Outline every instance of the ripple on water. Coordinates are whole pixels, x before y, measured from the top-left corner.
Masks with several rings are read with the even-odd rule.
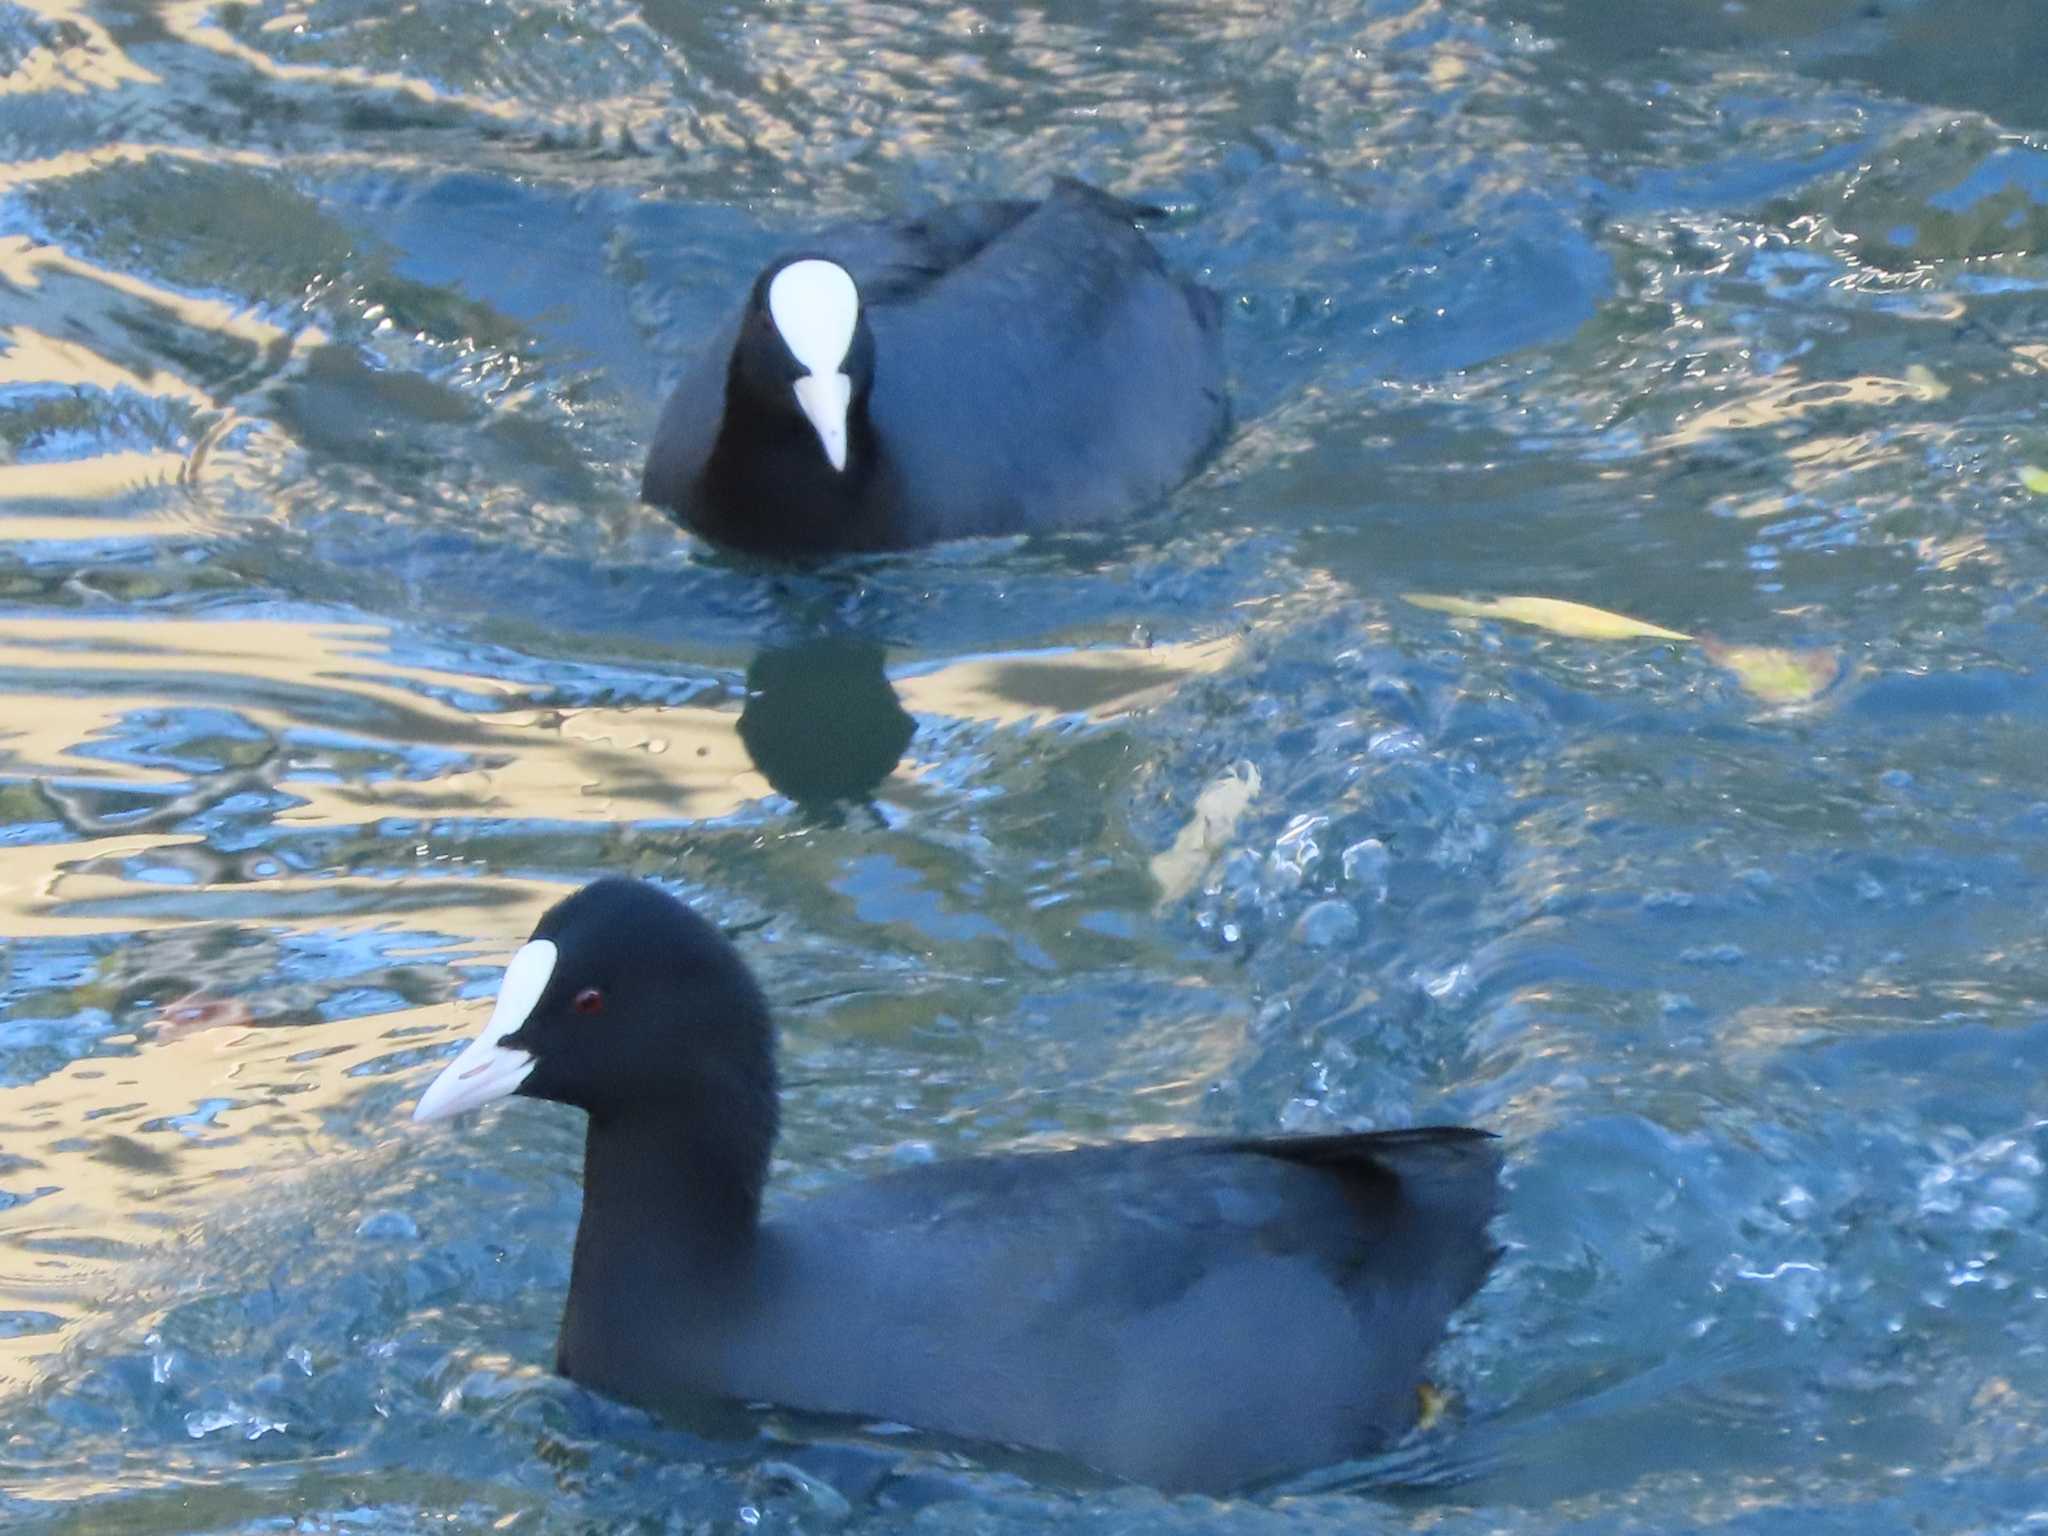
[[[2005,1528],[2042,1507],[2043,870],[2037,464],[2048,352],[2039,29],[2010,6],[1486,7],[1455,0],[1021,10],[854,3],[745,12],[663,3],[422,8],[264,4],[163,8],[153,32],[92,4],[0,14],[5,211],[0,223],[0,1034],[0,1521],[24,1530],[517,1529],[1401,1530]],[[1510,1139],[1502,1263],[1436,1363],[1448,1425],[1380,1459],[1222,1508],[894,1433],[741,1411],[661,1426],[547,1374],[577,1203],[572,1118],[521,1104],[451,1138],[412,1131],[405,1099],[475,1018],[537,910],[598,869],[663,877],[740,931],[785,1019],[791,1105],[776,1177],[794,1192],[906,1158],[1153,1129],[1471,1120]],[[693,548],[629,495],[651,413],[689,344],[762,262],[814,218],[1029,187],[1069,171],[1172,205],[1153,235],[1227,301],[1239,433],[1168,514],[1113,531],[770,573]],[[1574,639],[1410,608],[1404,592],[1567,597],[1725,643],[1826,647],[1843,680],[1805,709],[1761,710],[1700,647]]]

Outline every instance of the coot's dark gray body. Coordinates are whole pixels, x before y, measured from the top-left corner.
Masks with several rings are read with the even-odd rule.
[[[1424,1358],[1490,1267],[1498,1158],[1491,1137],[1463,1127],[1272,1139],[1182,1139],[932,1163],[845,1185],[761,1216],[761,1194],[777,1117],[772,1038],[760,992],[729,942],[657,888],[607,879],[557,905],[510,965],[491,1024],[423,1095],[417,1115],[434,1119],[512,1091],[579,1105],[589,1112],[583,1204],[557,1366],[584,1384],[659,1409],[714,1396],[901,1423],[956,1436],[1034,1447],[1165,1489],[1221,1491],[1372,1451],[1414,1424]]]
[[[1236,1142],[1185,1140],[939,1163],[808,1199],[763,1224],[750,1247],[709,1265],[682,1231],[580,1240],[557,1368],[587,1385],[650,1406],[680,1406],[701,1394],[900,1422],[969,1438],[1037,1447],[1158,1488],[1219,1492],[1373,1451],[1414,1424],[1425,1357],[1488,1268],[1497,1156],[1481,1133],[1449,1129],[1326,1138]]]
[[[777,390],[750,391],[735,366],[736,350],[753,344],[747,322],[763,304],[760,283],[692,365],[659,418],[641,493],[711,541],[778,557],[912,546],[962,536],[1036,531],[1103,521],[1155,502],[1186,478],[1228,424],[1218,305],[1214,293],[1172,273],[1131,220],[1140,210],[1075,181],[1060,181],[1045,200],[961,203],[906,222],[847,225],[819,233],[792,254],[830,258],[852,274],[871,341],[871,374],[854,378],[849,463],[835,471]]]

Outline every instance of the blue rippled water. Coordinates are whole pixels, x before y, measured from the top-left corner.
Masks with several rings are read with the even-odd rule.
[[[16,1],[0,23],[0,1524],[37,1533],[769,1531],[2021,1532],[2048,1510],[2048,922],[2048,539],[2048,25],[2013,0],[1034,4]],[[1090,1485],[1026,1459],[759,1412],[663,1426],[551,1377],[581,1138],[565,1111],[517,1103],[454,1135],[408,1123],[411,1095],[479,1017],[505,955],[555,896],[614,869],[661,876],[737,927],[782,1016],[790,1086],[777,1183],[796,1192],[904,1158],[1171,1128],[1321,1128],[1450,1119],[1498,1128],[1511,1150],[1501,1263],[1437,1361],[1446,1418],[1383,1457],[1225,1503]],[[1172,209],[1154,237],[1225,296],[1239,430],[1167,510],[1117,530],[768,573],[695,547],[633,497],[652,414],[695,337],[786,235],[816,220],[1039,186],[1072,172]],[[1690,638],[1498,617],[1471,603],[1564,599]]]

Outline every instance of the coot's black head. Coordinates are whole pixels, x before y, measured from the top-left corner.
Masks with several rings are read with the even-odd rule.
[[[800,422],[819,465],[840,476],[856,469],[874,363],[873,340],[854,280],[842,266],[822,257],[797,255],[764,270],[754,286],[735,349],[728,389],[728,413],[737,405],[794,429]]]
[[[600,1123],[646,1113],[745,1126],[748,1140],[772,1140],[777,1113],[772,1034],[763,995],[735,949],[717,929],[666,892],[640,881],[606,877],[551,907],[506,967],[493,1013],[481,1034],[427,1087],[413,1118],[434,1120],[516,1093],[579,1106]]]

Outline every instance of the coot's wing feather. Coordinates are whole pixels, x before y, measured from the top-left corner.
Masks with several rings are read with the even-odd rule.
[[[909,218],[857,221],[831,226],[790,247],[790,253],[815,251],[840,263],[852,273],[866,303],[904,302],[1007,236],[1050,199],[969,200],[940,206]],[[1069,176],[1054,177],[1052,197],[1090,208],[1114,220],[1130,223],[1164,216],[1162,209],[1122,199]]]
[[[1064,183],[1005,233],[907,302],[873,308],[877,378],[871,408],[892,463],[898,542],[1087,523],[1155,501],[1177,484],[1227,425],[1221,338],[1214,301],[1173,275],[1115,201],[1077,183]]]
[[[903,303],[976,256],[992,242],[1001,239],[1039,206],[1035,200],[982,200],[942,206],[910,219],[851,223],[828,228],[792,249],[826,255],[852,273],[865,305]]]
[[[1166,218],[1169,211],[1154,204],[1146,204],[1123,198],[1074,177],[1059,175],[1052,178],[1056,194],[1089,201],[1111,215],[1134,223]]]
[[[692,498],[694,485],[710,456],[720,430],[725,409],[727,374],[744,312],[736,308],[692,358],[659,415],[643,472],[641,497],[650,504],[674,510],[684,507]]]
[[[1389,1224],[1370,1261],[1381,1278],[1431,1292],[1447,1312],[1465,1300],[1481,1283],[1499,1253],[1485,1232],[1498,1208],[1500,1153],[1495,1135],[1466,1127],[1420,1127],[1379,1132],[1251,1139],[1235,1143],[1234,1149],[1338,1173],[1361,1208],[1385,1214]]]
[[[1500,1157],[1494,1136],[1459,1126],[1262,1138],[1180,1138],[937,1162],[838,1187],[804,1203],[816,1217],[943,1242],[954,1234],[1026,1246],[1048,1235],[1082,1236],[1122,1253],[1136,1253],[1135,1235],[1150,1232],[1162,1248],[1248,1245],[1248,1251],[1313,1257],[1343,1277],[1430,1249],[1456,1253],[1457,1302],[1478,1284],[1495,1253],[1484,1232],[1495,1211]],[[1430,1229],[1417,1248],[1392,1251],[1417,1219]],[[1069,1241],[1063,1251],[1080,1258],[1091,1244]]]
[[[1364,1453],[1412,1424],[1421,1366],[1452,1308],[1479,1282],[1494,1254],[1484,1228],[1493,1208],[1497,1155],[1477,1132],[1436,1130],[1291,1140],[1178,1140],[932,1164],[822,1193],[774,1224],[793,1257],[785,1304],[761,1335],[775,1346],[734,1365],[733,1393],[893,1417],[950,1433],[1054,1448],[1120,1474],[1175,1487],[1226,1489],[1289,1469]]]

